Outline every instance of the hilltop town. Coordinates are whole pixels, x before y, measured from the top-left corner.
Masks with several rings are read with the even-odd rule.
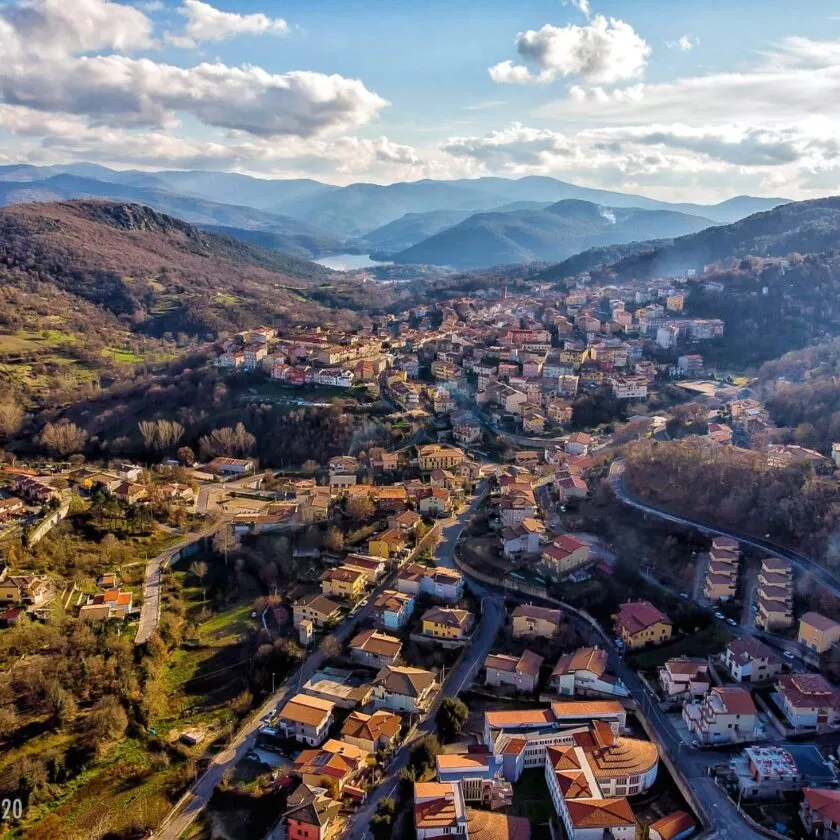
[[[714,370],[702,354],[726,333],[726,323],[685,313],[685,276],[616,288],[583,278],[566,294],[544,287],[452,299],[381,317],[355,329],[266,327],[238,332],[215,346],[215,367],[251,399],[294,411],[348,401],[378,406],[393,435],[325,459],[280,468],[250,454],[258,441],[243,427],[218,430],[196,455],[165,417],[141,428],[158,460],[91,462],[65,448],[65,459],[7,459],[0,474],[6,558],[0,570],[0,650],[19,687],[5,690],[11,732],[24,725],[87,745],[91,714],[109,721],[85,753],[89,768],[130,738],[141,756],[166,751],[165,768],[146,758],[155,837],[175,839],[195,823],[279,837],[409,836],[633,838],[640,829],[664,840],[698,835],[713,825],[758,835],[774,823],[826,826],[840,806],[832,738],[839,730],[840,580],[791,547],[739,528],[715,528],[644,495],[650,447],[678,445],[710,462],[744,452],[778,474],[804,468],[832,483],[840,446],[827,454],[767,437],[775,426],[761,392]],[[142,679],[124,682],[123,697],[139,710],[131,724],[87,678],[95,657],[113,657],[118,645],[124,681],[140,656]],[[43,678],[28,659],[39,649],[62,702],[40,723],[20,691],[43,692]],[[0,778],[16,790],[34,770],[10,736]],[[62,670],[58,650],[86,633],[85,671]],[[56,778],[28,794],[47,803]]]

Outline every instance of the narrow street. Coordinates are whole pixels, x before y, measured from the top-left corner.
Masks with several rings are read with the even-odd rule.
[[[244,723],[227,749],[216,756],[205,772],[175,806],[152,836],[157,840],[177,840],[205,808],[217,786],[228,769],[236,766],[253,749],[263,717],[284,703],[322,664],[325,656],[316,649]],[[432,730],[435,712],[440,699],[451,692],[456,693],[466,684],[477,662],[483,661],[505,617],[503,598],[492,596],[483,601],[484,610],[473,644],[459,666],[448,677],[439,697],[418,729],[419,737]],[[487,480],[479,484],[469,504],[456,516],[439,522],[437,526],[443,536],[437,546],[435,558],[440,565],[451,567],[455,542],[487,491]],[[376,596],[392,584],[393,574],[386,577],[367,598],[365,606],[339,624],[333,634],[344,644],[370,617]],[[388,777],[398,777],[400,767],[407,764],[409,749],[404,747],[393,760]],[[380,799],[387,794],[390,782],[380,786],[368,800]]]

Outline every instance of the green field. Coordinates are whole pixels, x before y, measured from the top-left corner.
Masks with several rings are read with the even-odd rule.
[[[47,329],[40,331],[22,330],[12,334],[0,335],[0,354],[14,353],[21,354],[33,354],[55,349],[75,343],[75,337],[53,329]]]
[[[717,624],[713,623],[699,632],[677,640],[671,643],[643,653],[632,655],[635,666],[638,670],[647,670],[660,666],[668,659],[681,656],[696,657],[703,657],[723,651],[733,636]]]

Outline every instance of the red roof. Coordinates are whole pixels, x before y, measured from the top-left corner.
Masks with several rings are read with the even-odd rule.
[[[633,635],[660,622],[671,626],[672,621],[648,601],[637,601],[635,602],[627,602],[620,605],[616,625]]]

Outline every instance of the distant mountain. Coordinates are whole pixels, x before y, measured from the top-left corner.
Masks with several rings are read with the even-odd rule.
[[[195,224],[210,225],[221,225],[235,229],[258,230],[275,234],[278,245],[282,243],[290,254],[306,258],[341,249],[345,246],[343,240],[293,219],[243,206],[223,204],[185,196],[155,188],[108,182],[66,174],[55,175],[43,180],[16,181],[2,180],[4,172],[0,171],[0,206],[32,202],[49,202],[81,198],[96,198],[143,204]]]
[[[470,210],[441,210],[424,213],[409,213],[393,222],[364,234],[363,242],[372,246],[377,254],[384,256],[407,249],[429,237],[456,225],[474,214]],[[493,212],[503,213],[517,211],[542,209],[546,206],[544,202],[528,201],[520,201],[493,208]]]
[[[439,232],[455,225],[472,215],[471,210],[436,210],[436,211],[408,213],[398,219],[364,234],[363,240],[376,250],[385,253],[403,250]]]
[[[154,173],[154,178],[162,182],[170,190],[203,198],[216,202],[244,205],[276,213],[279,207],[285,203],[321,195],[340,188],[311,179],[261,179],[234,173],[191,171],[166,171]]]
[[[349,252],[354,246],[345,243],[329,234],[290,219],[287,229],[285,225],[273,230],[245,229],[220,225],[198,225],[202,230],[234,238],[252,245],[303,259],[308,259],[339,251]]]
[[[728,225],[713,227],[663,243],[641,243],[640,252],[621,256],[610,264],[609,258],[603,261],[620,277],[638,277],[671,274],[693,269],[700,273],[706,264],[751,256],[769,256],[782,257],[795,252],[806,254],[821,253],[840,247],[840,196],[785,204],[765,212],[757,213]],[[544,272],[545,276],[560,279],[564,275],[560,266],[553,266]]]
[[[476,211],[491,208],[507,202],[506,198],[441,181],[426,181],[400,183],[384,186],[372,184],[355,184],[323,194],[283,204],[278,209],[287,215],[347,237],[362,237],[366,232],[376,229],[400,218],[409,213],[423,213],[442,210]]]
[[[457,268],[477,268],[500,264],[558,260],[592,247],[654,238],[669,237],[703,229],[714,223],[709,219],[663,210],[645,210],[609,207],[576,200],[564,200],[541,210],[528,210],[503,213],[480,213],[391,257],[394,262],[444,265]]]
[[[63,175],[137,188],[157,190],[220,204],[248,207],[275,215],[291,217],[330,232],[339,239],[357,238],[412,213],[432,213],[438,211],[480,212],[512,207],[521,201],[533,205],[545,205],[567,199],[576,199],[612,207],[669,210],[703,217],[719,223],[729,223],[745,216],[785,203],[787,199],[738,196],[715,205],[682,203],[672,204],[643,196],[579,186],[544,176],[529,176],[518,179],[490,177],[444,181],[425,180],[381,185],[360,183],[339,187],[310,179],[278,179],[256,178],[242,174],[195,170],[146,172],[137,170],[114,170],[91,162],[39,167],[26,164],[0,166],[0,182],[44,182]],[[190,216],[193,221],[209,224],[222,224],[248,229],[271,227],[263,224],[246,224],[230,218],[209,220]],[[149,202],[141,197],[102,196],[111,198]],[[164,210],[186,216],[182,209],[160,206]],[[404,240],[404,247],[417,243]]]

